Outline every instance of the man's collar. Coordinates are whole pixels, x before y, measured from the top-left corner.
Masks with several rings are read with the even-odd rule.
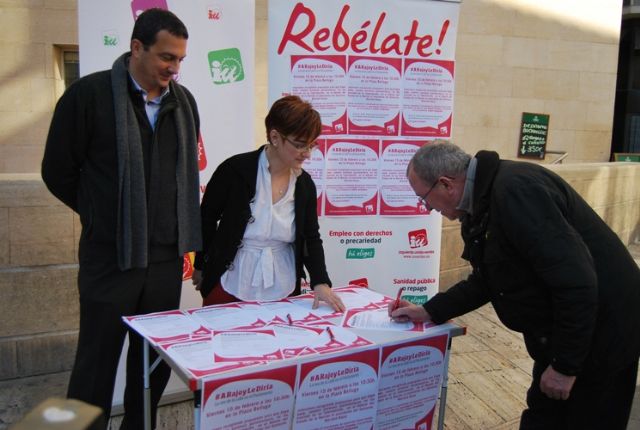
[[[477,158],[472,158],[467,169],[466,174],[465,182],[463,192],[461,199],[456,209],[461,210],[468,214],[473,214],[473,197],[477,162]]]
[[[129,71],[129,75],[134,86],[135,90],[139,91],[143,96],[144,101],[148,103],[148,92],[142,88],[130,72]],[[171,87],[167,86],[158,97],[157,97],[149,102],[153,103],[160,104],[165,97],[170,93],[170,88]]]

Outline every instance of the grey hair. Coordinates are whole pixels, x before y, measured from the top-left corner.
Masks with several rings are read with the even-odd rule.
[[[423,146],[415,153],[410,162],[407,171],[412,168],[417,176],[425,183],[429,184],[436,181],[439,177],[444,176],[456,177],[465,174],[471,160],[471,156],[463,151],[460,147],[446,140],[439,139]]]

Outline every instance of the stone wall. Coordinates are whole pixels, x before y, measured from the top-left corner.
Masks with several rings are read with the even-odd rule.
[[[515,1],[511,0],[463,0],[461,4],[457,39],[453,139],[470,153],[489,148],[500,153],[503,158],[515,158],[522,112],[546,113],[550,115],[548,150],[566,151],[570,162],[592,162],[609,160],[617,68],[618,45],[622,3],[617,0],[607,0],[589,3],[572,0]]]
[[[1,0],[0,5],[0,47],[3,53],[0,65],[0,163],[0,173],[38,172],[45,141],[55,102],[65,89],[61,73],[61,48],[78,45],[77,0]]]
[[[50,194],[37,174],[0,174],[0,298],[0,380],[10,379],[57,372],[70,368],[74,354],[79,314],[76,284],[77,268],[77,236],[79,223],[75,215]]]

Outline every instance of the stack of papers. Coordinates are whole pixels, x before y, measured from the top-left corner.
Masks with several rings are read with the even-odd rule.
[[[312,309],[314,295],[308,294],[273,302],[242,302],[185,310],[176,310],[123,318],[128,325],[162,350],[194,379],[235,369],[308,355],[333,353],[373,345],[372,341],[361,335],[354,333],[351,328],[379,330],[408,331],[424,331],[427,326],[418,322],[399,323],[391,321],[388,316],[388,306],[394,299],[363,287],[348,287],[334,289],[348,309],[343,313],[337,313],[322,301],[318,309]]]

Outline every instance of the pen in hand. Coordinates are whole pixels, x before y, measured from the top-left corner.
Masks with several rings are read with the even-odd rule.
[[[400,302],[401,296],[404,290],[404,287],[400,287],[398,290],[395,301],[394,302],[392,306],[391,311],[392,312],[396,310],[400,307]],[[390,316],[391,320],[393,320],[392,316],[391,318]]]
[[[400,306],[400,304],[401,296],[404,290],[404,287],[400,287],[398,290],[396,298],[393,305],[392,310],[393,311],[397,310]]]

